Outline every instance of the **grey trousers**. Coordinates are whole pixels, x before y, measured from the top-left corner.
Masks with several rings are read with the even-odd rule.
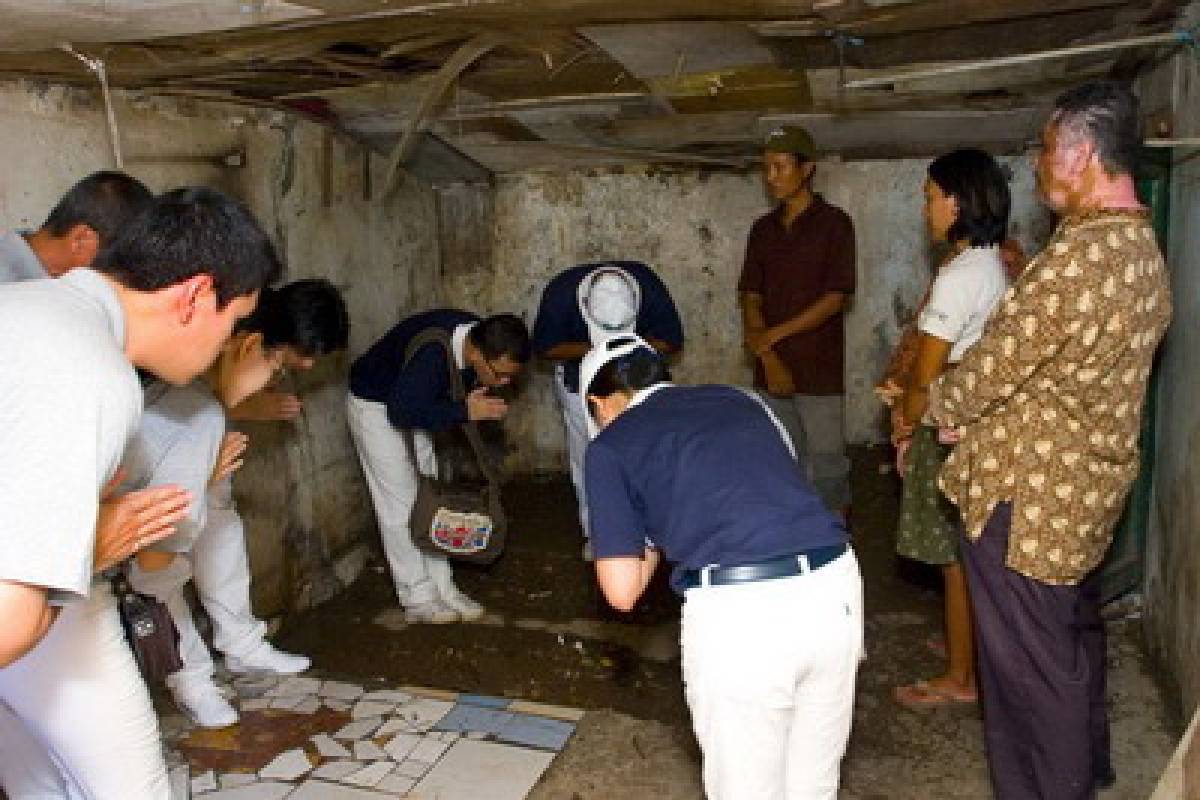
[[[839,512],[851,503],[849,479],[850,463],[846,453],[844,430],[844,395],[815,396],[798,394],[787,398],[775,397],[766,392],[758,392],[791,436],[798,460],[805,470],[814,488],[830,511]]]

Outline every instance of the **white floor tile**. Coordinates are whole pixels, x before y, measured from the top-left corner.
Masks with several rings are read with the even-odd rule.
[[[394,795],[381,793],[373,790],[342,785],[316,780],[309,780],[300,785],[293,794],[288,796],[288,800],[392,800]]]
[[[321,701],[315,696],[310,695],[304,698],[300,703],[293,707],[293,711],[302,714],[314,714],[321,706]]]
[[[357,699],[364,694],[364,689],[359,685],[336,681],[324,681],[317,692],[318,696],[348,701],[352,701]]]
[[[191,791],[193,795],[216,790],[218,786],[215,774],[211,769],[191,779]]]
[[[409,754],[410,758],[420,761],[433,762],[437,761],[450,746],[448,743],[444,742],[435,733],[422,738]]]
[[[234,680],[232,687],[238,695],[245,698],[259,697],[277,686],[281,678],[274,675],[255,675],[242,677]]]
[[[310,738],[315,746],[319,755],[326,758],[347,758],[351,755],[350,750],[327,734],[321,733]]]
[[[409,722],[405,720],[392,718],[387,720],[374,734],[375,737],[381,737],[391,735],[400,732],[409,732],[411,726]]]
[[[393,714],[395,719],[405,721],[409,726],[409,730],[423,732],[430,728],[444,717],[454,705],[451,701],[426,698],[417,698],[396,708]]]
[[[342,761],[331,761],[323,764],[317,768],[312,772],[311,777],[333,780],[340,780],[346,776],[362,770],[365,765],[361,762],[349,760]]]
[[[282,680],[273,688],[265,692],[269,696],[275,697],[316,694],[322,683],[318,679],[299,676],[291,676]]]
[[[397,766],[391,762],[375,762],[359,771],[346,776],[342,779],[344,783],[370,788],[375,786]]]
[[[220,788],[225,789],[233,788],[247,785],[256,782],[258,779],[255,774],[247,773],[233,772],[220,774],[219,780]]]
[[[396,768],[395,773],[400,776],[418,779],[424,776],[431,768],[432,764],[411,759],[407,759]]]
[[[190,767],[185,764],[171,768],[168,774],[169,790],[171,800],[189,800],[192,793],[190,785]]]
[[[374,731],[379,728],[382,722],[382,718],[368,718],[349,723],[332,735],[335,739],[359,740],[371,736]]]
[[[302,776],[312,769],[312,765],[308,757],[302,749],[296,748],[281,753],[259,771],[260,777],[266,779],[293,780]]]
[[[297,707],[308,698],[304,695],[290,695],[286,696],[275,697],[270,703],[270,707],[274,709],[285,710],[291,710]]]
[[[401,776],[394,773],[383,778],[375,787],[377,790],[390,793],[395,795],[402,796],[409,792],[416,783],[416,779]]]
[[[204,795],[205,800],[281,800],[285,797],[295,788],[293,784],[273,782],[256,782],[248,785],[215,792]]]
[[[406,733],[398,733],[384,746],[385,750],[392,759],[398,762],[402,761],[409,756],[412,750],[422,741],[422,737],[418,734]]]
[[[435,797],[439,800],[523,800],[553,759],[555,754],[487,742],[464,739],[457,742],[416,786],[414,792],[419,796]]]
[[[385,716],[393,711],[397,704],[389,702],[371,701],[360,700],[353,707],[351,711],[351,715],[353,719],[357,719],[374,716]]]
[[[368,739],[354,742],[354,759],[361,761],[373,761],[388,759],[388,754],[373,741]]]

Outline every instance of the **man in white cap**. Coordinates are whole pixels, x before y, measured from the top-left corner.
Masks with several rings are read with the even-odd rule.
[[[580,521],[585,539],[582,555],[590,561],[591,551],[587,504],[583,484],[583,461],[587,438],[586,418],[578,392],[579,364],[581,358],[596,344],[617,334],[638,333],[660,353],[673,354],[683,346],[683,331],[680,317],[668,290],[660,278],[646,264],[636,261],[614,261],[584,264],[562,271],[549,282],[543,291],[532,335],[533,350],[537,355],[556,362],[555,387],[564,422],[571,477],[577,497]]]
[[[580,386],[593,440],[586,450],[585,478],[598,583],[610,605],[625,612],[634,607],[662,558],[673,564],[671,586],[683,596],[682,663],[687,700],[703,756],[703,783],[708,800],[755,798],[834,800],[851,723],[855,683],[863,636],[862,582],[843,522],[824,505],[795,462],[785,430],[761,400],[749,391],[718,385],[680,387],[672,385],[662,357],[637,336],[618,336],[602,342],[582,360]]]

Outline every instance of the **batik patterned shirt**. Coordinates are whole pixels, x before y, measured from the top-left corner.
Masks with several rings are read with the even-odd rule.
[[[961,438],[941,472],[941,490],[959,507],[969,539],[978,539],[997,502],[1012,501],[1013,513],[1007,558],[1009,568],[1049,584],[1075,584],[1103,560],[1130,486],[1138,471],[1138,439],[1144,395],[1155,349],[1170,321],[1171,303],[1168,276],[1145,212],[1098,211],[1063,218],[1049,243],[1006,294],[980,340],[957,367],[931,386],[930,413],[940,425],[958,427]]]

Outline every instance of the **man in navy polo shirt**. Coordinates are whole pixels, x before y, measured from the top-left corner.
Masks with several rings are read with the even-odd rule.
[[[672,586],[683,595],[683,676],[694,729],[702,750],[705,792],[710,800],[775,799],[834,800],[851,723],[856,672],[862,649],[862,587],[857,561],[848,546],[845,525],[828,511],[793,459],[784,428],[757,397],[728,386],[675,387],[658,354],[638,336],[622,336],[604,341],[583,359],[580,378],[594,438],[586,452],[585,476],[598,581],[609,603],[629,611],[643,593],[661,556],[673,563]]]
[[[599,341],[621,333],[636,333],[649,342],[659,353],[676,353],[683,345],[683,328],[677,309],[664,283],[646,264],[635,261],[613,261],[585,264],[563,270],[549,282],[543,292],[533,329],[533,350],[539,357],[556,361],[555,390],[563,417],[571,477],[576,492],[580,520],[585,538],[584,559],[591,559],[587,506],[583,482],[584,451],[587,443],[586,415],[578,393],[579,360]]]
[[[412,429],[416,460],[423,475],[436,472],[435,454],[429,434],[470,421],[499,420],[507,414],[507,402],[488,391],[514,381],[529,358],[529,336],[524,322],[509,313],[483,318],[461,310],[443,309],[416,314],[401,321],[351,365],[347,418],[372,499],[397,594],[409,621],[440,624],[480,618],[485,609],[454,586],[449,562],[442,556],[421,551],[412,543],[409,520],[417,492],[418,478],[403,432]],[[453,400],[445,349],[432,342],[420,348],[406,364],[405,354],[412,339],[429,328],[441,328],[451,339],[455,367],[461,372],[467,399]]]

